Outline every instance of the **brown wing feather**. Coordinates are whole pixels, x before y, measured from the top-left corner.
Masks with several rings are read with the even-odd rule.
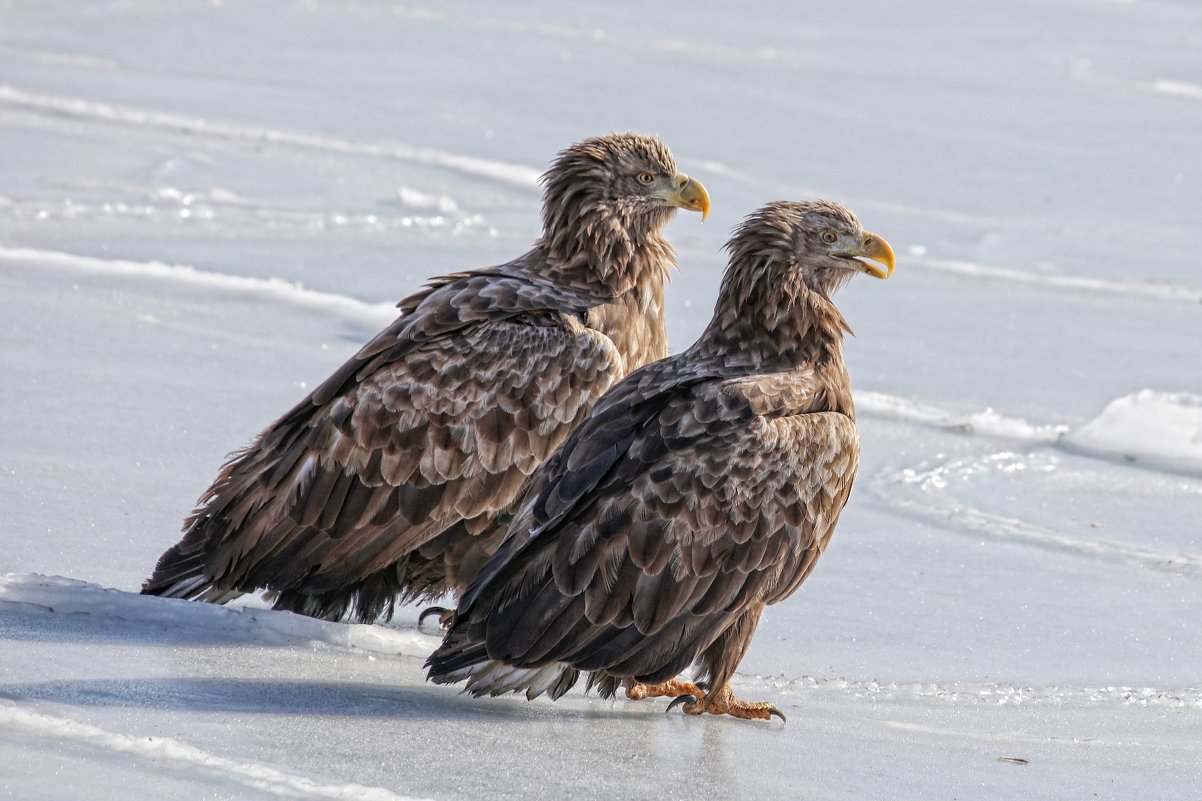
[[[486,643],[488,656],[522,668],[563,661],[577,668],[659,681],[679,673],[748,611],[784,598],[802,582],[826,544],[849,493],[858,463],[858,439],[852,419],[838,412],[816,412],[774,417],[758,414],[756,392],[763,393],[765,380],[704,381],[675,378],[657,364],[618,387],[538,474],[544,480],[511,529],[512,535],[463,599],[459,612],[464,630],[457,638],[455,630],[432,660],[434,675],[455,669],[455,641]],[[803,395],[807,389],[793,384],[788,391]]]
[[[435,597],[448,591],[461,592],[505,537],[507,522],[487,516],[456,522],[421,548],[406,553],[402,560],[364,578],[343,585],[322,595],[282,596],[276,606],[303,611],[325,617],[338,617],[349,604],[356,607],[360,620],[370,620],[389,610],[392,599],[399,597]],[[638,280],[636,291],[626,293],[608,303],[592,307],[587,314],[587,325],[609,336],[623,359],[628,372],[667,355],[666,327],[663,313],[664,289],[662,273],[654,271]],[[527,422],[512,434],[515,453],[532,453],[535,465],[545,460],[559,441],[544,435],[563,420],[545,420],[536,424],[526,406],[505,409]],[[670,253],[659,258],[670,261]]]
[[[164,555],[144,591],[203,598],[260,588],[310,596],[335,591],[391,566],[454,525],[489,520],[510,505],[543,456],[556,447],[604,391],[623,374],[624,361],[606,336],[581,324],[579,316],[541,309],[563,299],[545,296],[551,290],[516,280],[470,275],[437,288],[327,380],[312,394],[228,463],[187,522],[184,539]]]
[[[544,178],[543,234],[530,252],[502,266],[444,277],[400,304],[403,316],[228,464],[186,525],[184,539],[163,556],[143,592],[222,601],[259,586],[274,588],[277,606],[333,619],[353,607],[360,621],[390,609],[397,596],[420,596],[462,589],[470,572],[488,556],[504,528],[494,525],[496,514],[518,494],[525,480],[616,376],[666,353],[662,287],[675,258],[661,231],[679,206],[709,208],[704,188],[677,172],[668,149],[656,138],[627,133],[589,138],[562,151]],[[468,348],[473,333],[495,337],[488,347]],[[645,172],[656,176],[655,189],[634,178]]]

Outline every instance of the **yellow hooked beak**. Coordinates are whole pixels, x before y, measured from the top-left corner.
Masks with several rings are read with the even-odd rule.
[[[703,222],[710,212],[710,197],[705,187],[701,182],[682,173],[678,173],[673,179],[670,187],[654,192],[655,196],[676,207],[701,212]]]
[[[863,232],[860,245],[856,248],[837,255],[853,258],[852,265],[858,270],[879,279],[888,279],[892,274],[895,267],[895,257],[894,252],[889,244],[884,238],[869,232]]]

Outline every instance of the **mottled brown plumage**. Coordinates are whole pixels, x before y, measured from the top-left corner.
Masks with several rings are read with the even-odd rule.
[[[764,606],[785,599],[808,576],[827,544],[851,490],[858,464],[858,443],[850,383],[843,359],[844,319],[829,296],[857,270],[886,278],[894,257],[884,240],[864,232],[851,212],[833,202],[773,202],[749,217],[729,242],[730,259],[712,321],[692,348],[632,373],[601,399],[582,424],[538,471],[505,540],[462,597],[452,629],[428,663],[435,683],[467,682],[466,690],[476,695],[520,691],[561,696],[584,670],[606,696],[625,684],[631,697],[689,693],[686,711],[766,718],[775,708],[735,700],[727,686],[749,643]],[[708,691],[673,678],[696,662]],[[879,260],[885,269],[857,257]]]
[[[662,287],[675,258],[661,231],[678,207],[708,212],[705,187],[677,172],[669,150],[657,139],[635,134],[618,134],[586,140],[563,151],[544,178],[543,235],[530,252],[504,265],[441,277],[399,304],[401,316],[321,385],[227,463],[185,524],[183,539],[164,554],[142,592],[220,602],[257,589],[269,590],[277,607],[335,620],[350,613],[363,622],[391,612],[397,597],[432,597],[462,589],[496,544],[493,522],[513,504],[528,477],[582,419],[597,398],[627,372],[666,353]]]

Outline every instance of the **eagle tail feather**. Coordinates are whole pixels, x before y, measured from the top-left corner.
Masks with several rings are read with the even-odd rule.
[[[430,668],[428,679],[436,684],[454,684],[466,681],[463,691],[475,697],[492,696],[522,692],[531,700],[545,694],[555,701],[575,685],[579,678],[579,671],[570,665],[555,663],[532,667],[518,667],[490,658],[483,644],[475,644],[450,653],[436,652],[427,663]]]

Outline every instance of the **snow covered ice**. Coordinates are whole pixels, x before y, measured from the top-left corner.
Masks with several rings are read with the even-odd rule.
[[[337,0],[222,2],[0,0],[0,709],[0,798],[441,798],[1199,799],[1202,791],[1202,292],[1197,256],[1202,213],[1202,12],[1192,0],[760,4],[754,12],[719,3],[405,5]],[[865,452],[859,482],[828,554],[798,594],[767,612],[735,686],[742,696],[775,701],[789,716],[788,726],[663,714],[664,702],[604,702],[576,691],[558,702],[468,698],[424,683],[421,662],[437,643],[407,607],[388,626],[331,625],[247,605],[233,610],[134,594],[225,457],[314,386],[393,316],[393,304],[432,275],[509,259],[538,234],[538,174],[566,143],[617,128],[659,133],[714,197],[708,222],[680,215],[668,229],[682,265],[667,295],[673,345],[689,344],[707,320],[724,260],[718,248],[740,217],[768,199],[827,196],[844,201],[899,251],[891,282],[853,282],[838,299],[857,336],[847,342]]]

